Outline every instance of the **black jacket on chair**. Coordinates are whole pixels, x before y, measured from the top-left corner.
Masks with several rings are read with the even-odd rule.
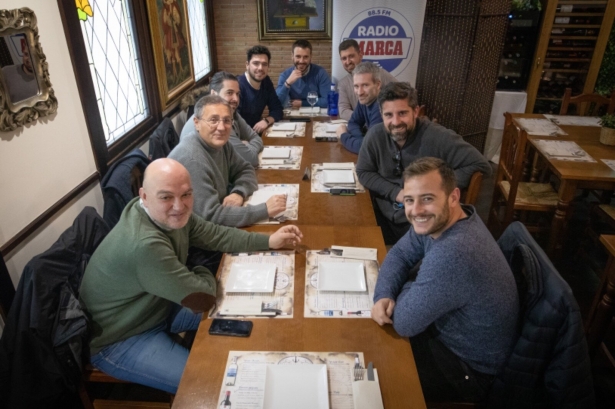
[[[179,142],[179,137],[170,119],[169,118],[165,118],[149,138],[149,159],[153,161],[160,158],[166,158],[172,150]]]
[[[503,369],[494,382],[490,396],[490,406],[500,408],[594,408],[595,401],[589,356],[580,311],[570,288],[557,271],[542,249],[536,243],[522,223],[514,221],[497,241],[512,268],[520,290],[520,334]]]
[[[101,182],[101,188],[103,193],[104,203],[103,218],[110,228],[113,228],[120,218],[122,212],[128,202],[133,199],[136,195],[133,191],[132,184],[132,174],[133,168],[138,167],[143,173],[150,162],[144,153],[139,149],[135,149],[119,160],[110,168],[104,177]]]
[[[33,258],[26,266],[20,279],[0,343],[0,406],[10,408],[71,408],[79,401],[77,392],[82,372],[82,348],[87,346],[87,318],[78,298],[78,292],[82,277],[91,255],[110,229],[93,208],[87,206],[77,217],[74,222],[47,251]]]

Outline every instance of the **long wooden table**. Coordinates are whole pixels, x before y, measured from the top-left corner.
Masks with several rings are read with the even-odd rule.
[[[333,196],[327,193],[311,193],[311,182],[302,180],[305,169],[315,163],[332,162],[357,162],[357,155],[348,151],[338,142],[317,142],[312,136],[312,122],[307,122],[306,137],[284,138],[271,138],[264,135],[263,140],[265,146],[303,146],[303,152],[300,170],[287,170],[257,169],[257,176],[259,183],[278,183],[299,184],[299,209],[298,220],[293,223],[300,224],[323,225],[359,225],[376,226],[376,221],[371,202],[369,192],[359,193],[354,196]],[[315,118],[320,121],[327,121],[329,118]]]
[[[378,248],[378,261],[383,262],[386,251],[379,226],[299,226],[304,235],[304,241],[297,249],[295,264],[294,318],[290,319],[255,319],[252,333],[249,338],[211,336],[207,333],[212,320],[203,319],[198,330],[177,394],[173,403],[173,408],[216,408],[224,374],[229,350],[250,351],[363,352],[366,362],[372,361],[377,369],[385,408],[426,408],[414,360],[408,339],[399,337],[390,325],[381,328],[371,319],[303,318],[304,310],[303,306],[305,281],[306,250],[317,250],[334,245],[358,246]],[[253,226],[248,230],[266,232],[274,231],[276,226]]]
[[[615,160],[615,147],[603,145],[599,141],[600,127],[572,126],[560,126],[568,135],[553,137],[528,135],[529,141],[554,174],[560,179],[560,185],[558,191],[558,204],[552,223],[547,253],[553,261],[559,257],[566,237],[567,223],[572,210],[570,205],[577,189],[615,190],[615,171],[600,160],[607,159]],[[574,141],[597,161],[595,163],[566,161],[550,159],[538,149],[535,140],[550,139]],[[520,126],[515,120],[521,118],[540,118],[544,119],[544,115],[534,114],[512,114],[514,125]]]

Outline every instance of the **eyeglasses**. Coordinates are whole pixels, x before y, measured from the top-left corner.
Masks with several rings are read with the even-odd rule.
[[[400,154],[399,150],[393,158],[397,162],[394,175],[399,178],[402,174],[404,170],[401,159],[401,152]]]
[[[203,120],[206,122],[211,126],[213,127],[217,126],[220,122],[222,122],[224,126],[231,126],[233,121],[231,118],[226,118],[213,117]]]

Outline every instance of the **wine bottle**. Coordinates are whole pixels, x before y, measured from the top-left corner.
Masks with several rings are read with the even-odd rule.
[[[220,407],[221,408],[226,409],[230,409],[231,407],[230,396],[231,392],[230,391],[226,391],[226,395],[223,401],[221,402]]]

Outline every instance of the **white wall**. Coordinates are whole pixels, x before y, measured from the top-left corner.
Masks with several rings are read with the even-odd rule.
[[[52,0],[2,0],[0,8],[9,9],[28,7],[34,11],[37,17],[41,46],[47,58],[51,80],[59,105],[57,114],[40,119],[35,123],[11,132],[0,132],[0,245],[4,244],[42,213],[95,172],[96,168],[59,11],[57,2]],[[94,206],[102,215],[102,197],[99,186],[95,184],[91,189],[76,199],[24,243],[5,258],[11,277],[16,285],[25,263],[33,256],[48,248],[65,228],[71,225],[74,218],[85,205]]]

